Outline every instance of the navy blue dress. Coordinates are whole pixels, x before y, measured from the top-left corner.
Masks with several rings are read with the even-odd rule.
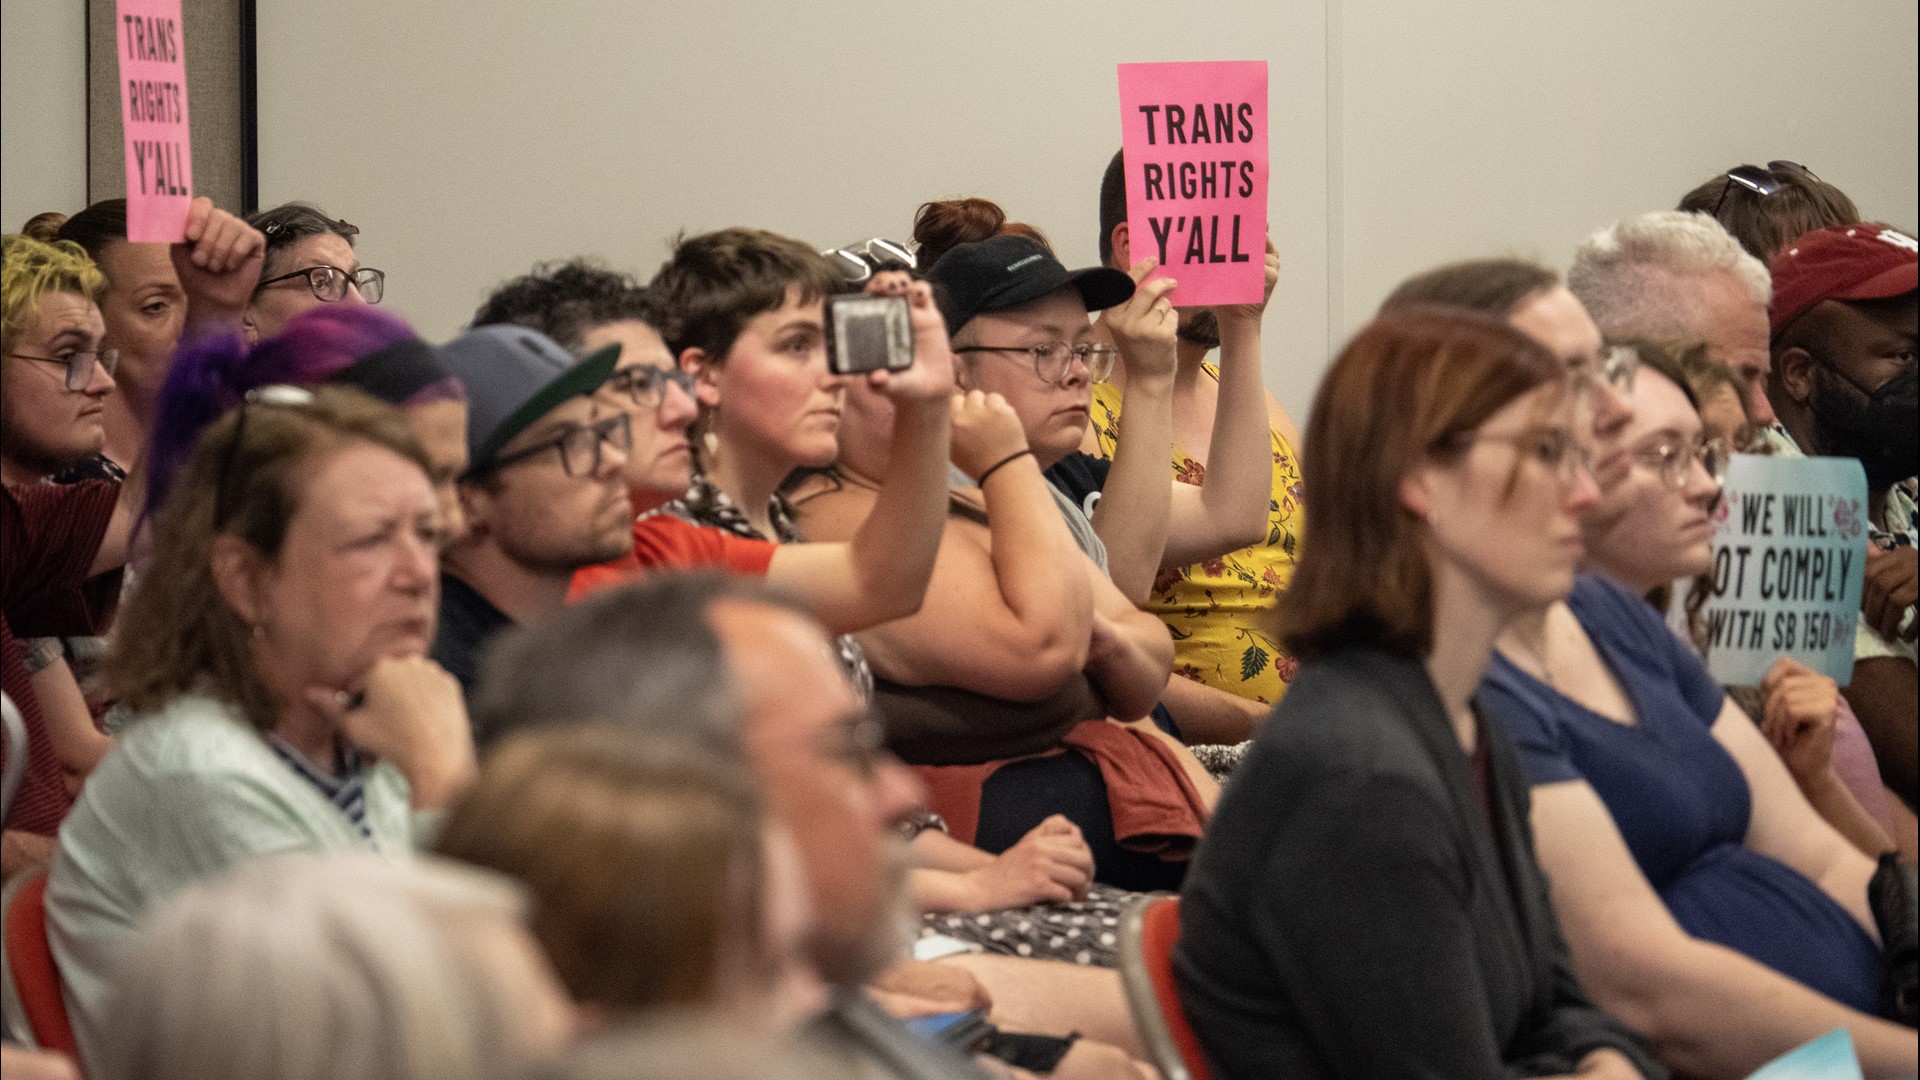
[[[1851,1008],[1875,1015],[1883,956],[1856,919],[1798,871],[1744,846],[1751,813],[1750,790],[1734,758],[1709,734],[1723,701],[1724,691],[1646,602],[1605,578],[1582,576],[1567,602],[1631,702],[1639,723],[1629,727],[1588,710],[1496,654],[1477,696],[1479,707],[1509,733],[1533,787],[1572,779],[1586,781],[1603,801],[1642,872],[1689,935],[1729,947]]]

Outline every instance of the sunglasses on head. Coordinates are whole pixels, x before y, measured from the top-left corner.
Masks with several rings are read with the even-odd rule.
[[[1792,178],[1801,182],[1818,181],[1818,177],[1803,165],[1788,160],[1772,160],[1764,167],[1748,164],[1739,165],[1723,174],[1728,181],[1713,211],[1713,215],[1717,220],[1729,193],[1737,186],[1743,187],[1763,199],[1776,193],[1786,185],[1786,178]]]
[[[917,270],[917,259],[913,246],[882,238],[874,238],[863,242],[821,252],[844,281],[850,284],[863,284],[877,273],[893,270]]]

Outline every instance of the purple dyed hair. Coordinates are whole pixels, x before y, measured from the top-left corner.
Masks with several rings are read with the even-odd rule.
[[[266,385],[316,386],[378,349],[419,337],[404,319],[367,305],[324,305],[295,317],[280,333],[251,347],[239,337],[222,337],[182,346],[177,352],[159,396],[147,458],[148,486],[143,517],[152,517],[163,504],[179,469],[184,465],[201,433],[216,419],[242,401],[247,391]],[[466,400],[459,380],[450,377],[431,384],[394,405],[404,408],[436,402]]]

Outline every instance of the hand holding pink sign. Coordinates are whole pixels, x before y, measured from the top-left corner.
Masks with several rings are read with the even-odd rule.
[[[1135,262],[1152,256],[1160,262],[1154,276],[1171,276],[1180,282],[1171,299],[1180,307],[1263,302],[1268,171],[1267,68],[1265,61],[1221,62],[1122,64],[1118,67],[1131,249]]]
[[[184,239],[192,189],[187,87],[180,0],[117,0],[117,37],[128,198],[128,240],[135,242],[178,243]]]

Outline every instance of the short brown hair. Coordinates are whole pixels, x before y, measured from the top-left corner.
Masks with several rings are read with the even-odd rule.
[[[722,362],[748,321],[757,315],[783,306],[789,287],[797,286],[803,303],[821,299],[837,290],[840,278],[820,254],[799,241],[763,230],[737,227],[675,240],[673,254],[647,287],[663,309],[662,337],[676,357],[688,348],[701,348],[710,364]]]
[[[1782,169],[1772,173],[1781,186],[1772,195],[1763,195],[1733,181],[1724,172],[1684,195],[1676,209],[1711,215],[1751,254],[1765,265],[1790,242],[1805,233],[1833,226],[1859,223],[1862,219],[1853,201],[1842,190],[1808,173]]]
[[[1323,379],[1310,416],[1305,449],[1305,505],[1314,508],[1302,539],[1302,555],[1280,606],[1282,642],[1290,654],[1308,660],[1345,647],[1374,647],[1418,660],[1431,651],[1434,630],[1431,574],[1421,540],[1423,524],[1400,500],[1400,480],[1424,460],[1458,455],[1464,437],[1517,397],[1567,376],[1564,366],[1533,341],[1492,316],[1439,307],[1410,307],[1384,313],[1350,340]]]
[[[531,927],[574,999],[621,1011],[711,1004],[728,972],[766,960],[762,917],[764,832],[761,803],[743,764],[723,761],[684,739],[645,737],[610,727],[587,725],[527,732],[505,739],[489,757],[475,782],[450,811],[436,843],[437,852],[517,878],[532,893]]]
[[[1536,264],[1516,259],[1482,259],[1452,263],[1416,275],[1401,283],[1383,302],[1380,311],[1385,312],[1416,305],[1439,306],[1465,309],[1504,319],[1510,316],[1529,298],[1558,286],[1560,281],[1558,273]]]
[[[153,553],[116,628],[117,647],[108,674],[121,700],[137,713],[150,713],[189,691],[203,690],[236,707],[263,731],[275,725],[280,706],[254,666],[250,628],[215,586],[210,553],[217,535],[239,537],[269,561],[277,559],[304,494],[305,484],[321,462],[352,443],[370,443],[395,452],[430,473],[430,465],[403,413],[351,388],[314,387],[310,404],[245,403],[218,419],[201,435],[155,520]]]

